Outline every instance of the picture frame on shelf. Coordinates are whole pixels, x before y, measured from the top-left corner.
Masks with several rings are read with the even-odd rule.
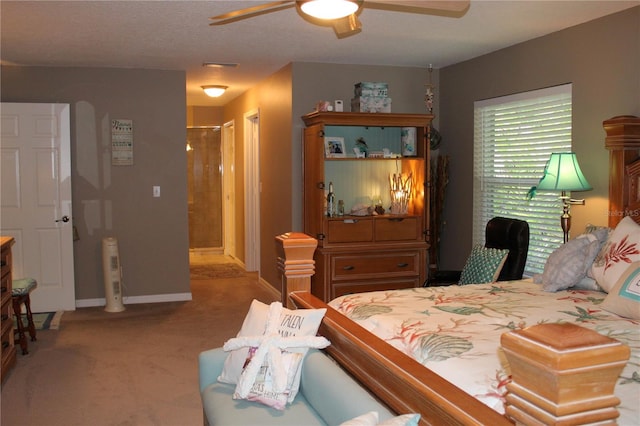
[[[328,158],[346,158],[346,152],[344,138],[342,137],[324,137],[325,157]]]

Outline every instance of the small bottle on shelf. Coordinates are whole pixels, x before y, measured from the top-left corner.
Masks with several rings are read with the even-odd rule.
[[[336,207],[335,204],[335,195],[333,191],[333,186],[332,182],[330,182],[329,187],[329,191],[327,197],[327,216],[331,217],[335,216]]]
[[[343,200],[339,200],[338,203],[338,216],[344,216],[344,202]]]

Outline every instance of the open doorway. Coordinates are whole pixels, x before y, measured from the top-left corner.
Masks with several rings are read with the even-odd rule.
[[[189,242],[190,253],[196,255],[211,255],[223,253],[223,217],[222,150],[221,130],[218,125],[213,127],[187,127],[188,188]]]

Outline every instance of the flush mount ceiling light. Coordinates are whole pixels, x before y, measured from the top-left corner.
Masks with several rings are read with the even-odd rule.
[[[204,85],[206,86],[201,86],[205,93],[206,94],[210,97],[219,97],[223,94],[224,94],[228,86],[218,85]]]
[[[315,18],[328,20],[344,18],[345,17],[353,14],[358,10],[359,6],[355,1],[347,0],[310,0],[308,1],[300,2],[300,9],[306,14]]]
[[[228,63],[216,62],[204,61],[202,65],[203,67],[222,68],[235,68],[239,66],[239,64],[237,63]]]

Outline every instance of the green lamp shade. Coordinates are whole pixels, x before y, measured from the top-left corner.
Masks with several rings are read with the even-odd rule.
[[[545,168],[543,177],[537,185],[537,190],[568,191],[584,191],[592,189],[582,172],[578,163],[575,153],[552,153],[550,158]]]

